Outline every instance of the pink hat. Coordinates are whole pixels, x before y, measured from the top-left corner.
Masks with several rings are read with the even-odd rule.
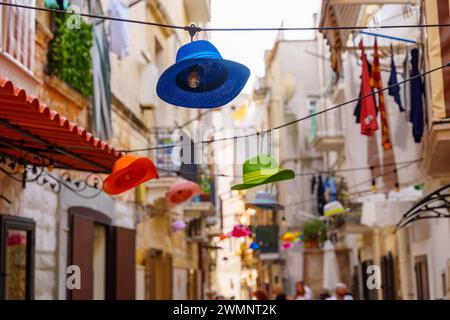
[[[177,220],[172,223],[172,231],[175,232],[185,229],[187,225],[186,224],[183,220]]]
[[[228,235],[230,237],[245,237],[251,235],[251,231],[249,228],[242,225],[235,225],[233,229]]]
[[[201,192],[200,186],[194,182],[183,179],[178,179],[170,188],[166,195],[167,202],[170,207],[173,207],[187,201],[193,197],[199,195]]]
[[[293,243],[289,242],[283,242],[282,245],[282,249],[285,250],[290,249],[294,247]]]

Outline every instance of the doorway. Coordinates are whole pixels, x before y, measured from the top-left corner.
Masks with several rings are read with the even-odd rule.
[[[428,274],[427,255],[415,256],[415,266],[414,264],[416,282],[417,300],[429,300],[430,298],[429,287]]]

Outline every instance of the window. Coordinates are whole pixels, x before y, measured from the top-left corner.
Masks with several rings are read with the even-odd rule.
[[[415,266],[414,264],[416,282],[417,300],[426,300],[430,299],[429,283],[428,278],[428,274],[427,255],[423,255],[415,257]]]
[[[101,212],[85,207],[71,207],[69,210],[70,222],[69,264],[79,266],[81,273],[81,289],[68,290],[68,298],[74,300],[133,299],[135,296],[135,230],[113,226],[110,218]]]
[[[106,284],[106,245],[107,241],[106,236],[106,227],[100,224],[94,224],[94,231],[93,254],[93,300],[105,300]]]
[[[172,156],[172,148],[163,148],[165,146],[173,144],[172,138],[172,134],[171,130],[166,130],[161,128],[156,131],[156,136],[157,146],[162,148],[156,150],[156,164],[158,168],[163,174],[165,176],[176,176],[176,172],[180,170],[180,166],[173,161]]]
[[[190,221],[188,225],[188,237],[191,239],[197,238],[202,236],[202,232],[203,228],[202,229],[203,224],[203,220],[202,218],[198,218]]]
[[[396,296],[394,271],[395,273],[394,265],[394,261],[393,257],[391,253],[388,254],[381,257],[381,266],[382,280],[382,284],[383,300],[395,300]]]
[[[34,239],[35,225],[33,220],[24,218],[4,215],[0,215],[0,299],[17,300],[34,299]]]
[[[21,8],[5,6],[0,6],[0,28],[1,32],[0,45],[2,53],[17,62],[26,69],[30,71],[33,69],[34,56],[35,18],[35,11]],[[6,2],[30,6],[35,6],[35,0],[7,0]]]

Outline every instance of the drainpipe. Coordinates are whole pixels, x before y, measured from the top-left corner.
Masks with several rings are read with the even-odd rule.
[[[409,242],[408,236],[407,229],[403,228],[398,230],[396,234],[397,241],[399,253],[399,271],[402,300],[410,300],[414,298],[412,285],[413,281],[411,273],[411,269],[409,263],[411,261],[410,257]]]

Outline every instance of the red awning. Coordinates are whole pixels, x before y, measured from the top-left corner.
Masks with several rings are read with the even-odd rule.
[[[57,168],[103,173],[110,173],[115,162],[122,154],[122,153],[94,136],[83,128],[70,121],[42,103],[36,97],[28,96],[24,90],[14,86],[12,82],[0,75],[0,154],[15,159],[25,159],[26,163],[45,166],[52,164]]]

